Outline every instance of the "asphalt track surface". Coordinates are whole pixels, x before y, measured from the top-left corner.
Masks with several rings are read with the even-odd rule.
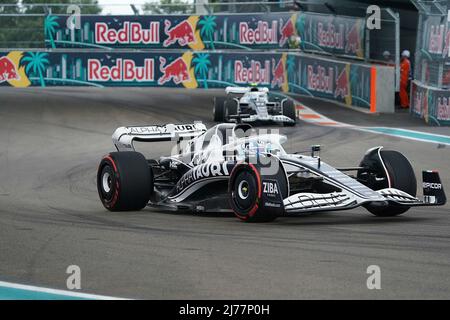
[[[217,91],[190,91],[170,89],[116,89],[72,88],[26,89],[0,88],[0,280],[66,290],[66,267],[77,264],[82,270],[82,292],[130,298],[171,299],[393,299],[450,298],[450,206],[415,208],[397,218],[377,218],[362,208],[293,218],[280,218],[269,224],[250,224],[241,222],[231,215],[203,215],[166,213],[148,209],[138,212],[110,213],[103,208],[98,198],[95,181],[97,166],[101,156],[112,150],[111,134],[117,126],[204,120],[210,126],[212,114],[212,97]],[[322,127],[301,122],[294,128],[281,128],[281,132],[288,136],[287,151],[305,150],[312,144],[322,144],[322,160],[337,166],[357,165],[366,149],[379,145],[402,152],[410,159],[420,181],[421,169],[440,169],[444,186],[450,191],[450,151],[448,147],[340,128]],[[311,107],[322,108],[337,120],[370,125],[371,121],[367,115],[352,111],[343,119],[338,108],[325,109],[322,102],[307,101]],[[366,286],[368,265],[378,265],[381,269],[381,290],[368,290]],[[157,157],[170,150],[167,145],[159,143],[143,150]],[[396,125],[409,124],[409,116],[405,115]],[[415,129],[422,124],[414,120]]]

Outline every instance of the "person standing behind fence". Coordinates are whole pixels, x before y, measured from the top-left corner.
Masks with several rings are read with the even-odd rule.
[[[391,54],[388,50],[384,51],[382,55],[383,55],[384,62],[383,60],[383,62],[387,65],[394,66],[395,64],[394,60],[391,58]]]
[[[411,70],[411,64],[409,59],[410,57],[410,53],[408,50],[404,50],[401,55],[400,72],[400,104],[401,108],[409,108],[409,90],[408,90],[410,78]]]

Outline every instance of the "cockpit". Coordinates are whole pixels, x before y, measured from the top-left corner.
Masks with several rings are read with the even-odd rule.
[[[281,136],[277,134],[267,134],[257,135],[257,132],[253,130],[251,126],[247,124],[238,124],[226,123],[219,124],[209,129],[202,135],[190,141],[183,153],[183,157],[185,161],[189,158],[194,165],[208,161],[224,161],[224,154],[235,156],[239,160],[243,160],[247,154],[261,154],[268,153],[275,154],[286,153],[280,144],[286,140],[286,136]]]

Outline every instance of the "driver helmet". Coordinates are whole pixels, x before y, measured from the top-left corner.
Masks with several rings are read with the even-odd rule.
[[[250,91],[252,92],[256,92],[260,90],[258,88],[257,86],[258,84],[254,82],[252,83],[250,83],[250,87],[251,87]]]

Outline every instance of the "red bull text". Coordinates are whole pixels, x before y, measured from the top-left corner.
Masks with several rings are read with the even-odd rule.
[[[126,82],[135,82],[154,81],[154,59],[144,59],[144,66],[136,66],[135,62],[134,60],[117,58],[115,66],[111,66],[102,65],[101,61],[97,59],[88,59],[88,81],[100,81],[104,82],[108,81],[119,82],[123,81]]]
[[[428,50],[429,52],[435,54],[441,54],[443,51],[443,47],[445,30],[445,26],[443,24],[441,25],[432,25],[430,29],[430,32]]]
[[[239,27],[239,40],[241,44],[277,44],[278,42],[277,25],[277,21],[273,21],[270,28],[268,22],[264,21],[258,21],[256,29],[250,28],[247,22],[240,22]]]
[[[326,29],[323,24],[320,22],[317,24],[318,30],[317,29],[318,34],[319,46],[328,48],[339,49],[344,49],[344,25],[339,25],[339,30],[336,30],[334,24],[328,23]]]
[[[437,119],[443,121],[449,121],[450,119],[450,98],[446,97],[439,97],[437,100]]]
[[[265,60],[263,67],[259,61],[251,60],[249,68],[244,67],[243,61],[236,60],[234,66],[234,82],[241,84],[253,83],[262,84],[270,84],[270,60]]]
[[[317,72],[314,72],[314,66],[308,65],[307,69],[308,71],[308,89],[314,91],[326,93],[333,94],[334,69],[331,67],[327,69],[321,66],[317,66]]]
[[[160,44],[160,26],[159,22],[152,21],[148,29],[144,29],[140,23],[134,22],[124,22],[123,26],[124,27],[118,30],[114,29],[110,29],[106,23],[95,23],[95,42],[99,44],[117,44],[115,43],[124,44]]]

